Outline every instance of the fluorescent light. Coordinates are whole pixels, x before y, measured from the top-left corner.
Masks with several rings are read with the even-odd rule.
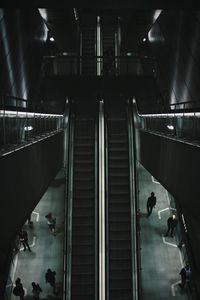
[[[174,130],[174,126],[172,125],[167,125],[167,128],[170,130]]]
[[[29,112],[9,111],[7,110],[3,111],[5,110],[0,110],[0,115],[3,116],[3,115],[8,116],[17,116],[24,117],[22,116],[27,117],[63,117],[63,115],[56,114],[52,114],[38,113]]]
[[[24,129],[25,131],[29,131],[33,130],[33,127],[31,126],[25,126]]]
[[[177,116],[181,117],[185,116],[183,117],[199,116],[200,116],[200,112],[196,112],[194,113],[169,113],[153,114],[138,114],[139,116],[144,117],[153,117],[151,118],[156,117],[179,117]]]

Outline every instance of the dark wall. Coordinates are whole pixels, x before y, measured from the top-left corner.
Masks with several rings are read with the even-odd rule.
[[[149,32],[148,37],[151,51],[157,61],[158,67],[156,70],[156,75],[162,94],[165,99],[165,104],[168,104],[191,101],[200,101],[200,91],[198,85],[200,78],[200,21],[198,18],[198,13],[190,10],[189,11],[163,10],[160,16]]]
[[[30,213],[35,207],[46,190],[49,184],[63,165],[63,133],[59,133],[53,136],[20,150],[2,157],[0,157],[0,180],[1,184],[0,217],[0,240],[2,241],[0,245],[0,276],[5,274],[2,269],[13,240],[19,230],[26,221]]]
[[[149,133],[144,131],[140,131],[140,143],[138,157],[139,161],[175,198],[185,218],[188,230],[188,238],[191,246],[191,250],[194,266],[195,279],[198,287],[200,282],[200,218],[200,191],[199,180],[200,168],[199,170],[200,162],[200,147],[189,145],[157,135]]]
[[[44,50],[44,46],[47,36],[45,25],[37,9],[20,9],[15,8],[11,9],[0,9],[0,80],[1,94],[6,94],[27,99],[37,99],[39,91],[40,75],[41,63]]]

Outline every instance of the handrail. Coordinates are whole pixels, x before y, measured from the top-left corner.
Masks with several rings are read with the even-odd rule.
[[[127,110],[128,129],[129,149],[129,161],[130,169],[129,167],[130,177],[130,196],[131,218],[131,241],[132,263],[132,274],[133,294],[133,298],[134,300],[138,300],[140,295],[139,296],[140,291],[139,286],[139,277],[138,275],[139,271],[138,250],[138,238],[137,217],[137,203],[136,198],[137,200],[136,185],[136,173],[135,152],[135,148],[133,124],[132,119],[130,103],[128,101]]]
[[[49,103],[41,100],[42,99],[37,99],[41,101],[34,101],[29,99],[26,99],[22,98],[7,94],[1,94],[0,92],[0,100],[1,98],[0,105],[0,109],[6,109],[8,108],[15,111],[23,111],[27,112],[28,109],[30,112],[45,113],[45,112],[48,113],[49,109]],[[15,102],[14,104],[8,102],[13,102],[11,101]],[[55,113],[49,112],[49,114],[53,114]],[[24,106],[20,105],[20,103],[24,105],[26,106]]]
[[[105,58],[103,59],[112,58],[119,58],[125,59],[123,58],[131,59],[135,58],[136,59],[145,59],[150,60],[154,62],[156,62],[156,61],[155,57],[151,57],[144,55],[145,56],[136,54],[128,55],[114,55],[110,56],[102,55],[72,55],[56,54],[58,55],[50,56],[43,56],[44,61],[46,59],[52,60],[56,58],[67,58],[65,59],[76,58],[80,59],[83,58]]]
[[[66,154],[64,160],[64,165],[66,182],[65,183],[65,192],[64,211],[64,217],[65,215],[64,222],[64,228],[65,233],[64,238],[64,245],[63,250],[64,254],[63,261],[63,285],[63,300],[66,300],[66,293],[67,289],[66,285],[67,281],[66,274],[67,276],[67,255],[66,257],[67,251],[67,238],[66,240],[67,234],[67,220],[68,220],[67,216],[67,212],[68,194],[67,188],[68,184],[69,170],[68,166],[69,162],[69,131],[70,127],[69,120],[69,109],[67,110],[68,120],[66,126],[67,126],[65,130],[66,139],[64,139],[64,140],[66,144]]]
[[[68,163],[69,168],[68,175],[69,173],[68,184],[68,196],[67,217],[67,268],[66,287],[67,291],[66,292],[66,300],[71,300],[71,269],[72,249],[72,212],[73,192],[73,160],[74,152],[73,154],[74,136],[74,120],[75,116],[71,113],[70,122],[70,128],[69,133],[70,131],[69,144],[69,165]]]
[[[105,275],[105,259],[106,251],[105,246],[106,248],[105,241],[105,194],[105,166],[104,145],[104,112],[103,101],[100,101],[99,105],[99,160],[99,300],[104,300],[106,299],[105,295],[106,291],[105,282],[106,284]]]
[[[108,277],[109,271],[109,229],[108,219],[109,221],[108,211],[109,213],[108,197],[108,160],[108,131],[107,122],[105,122],[105,162],[106,166],[105,177],[106,182],[105,185],[106,206],[106,275],[106,280],[107,288],[106,299],[109,300],[109,275]],[[105,119],[107,119],[106,117]]]
[[[95,119],[95,300],[98,300],[99,288],[99,281],[98,266],[99,256],[98,252],[99,246],[99,221],[98,212],[99,194],[98,173],[99,168],[98,167],[99,156],[98,149],[99,144],[98,141],[98,126],[96,118]]]

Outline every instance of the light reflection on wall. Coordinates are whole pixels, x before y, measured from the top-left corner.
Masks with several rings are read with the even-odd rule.
[[[163,10],[158,9],[156,10],[155,11],[153,17],[153,24],[155,22],[160,15],[162,11]]]
[[[0,33],[2,37],[3,42],[2,44],[4,48],[4,51],[6,63],[6,69],[8,77],[9,83],[9,84],[12,89],[13,94],[16,95],[16,89],[14,84],[13,86],[14,81],[13,66],[11,59],[10,50],[11,50],[10,48],[9,41],[8,37],[9,37],[7,30],[5,21],[5,17],[3,17],[2,21],[1,19]]]

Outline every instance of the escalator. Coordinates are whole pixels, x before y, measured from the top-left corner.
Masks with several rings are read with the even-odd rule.
[[[131,218],[130,195],[129,155],[127,121],[125,116],[120,115],[119,119],[113,116],[107,118],[107,173],[108,177],[107,190],[107,230],[108,234],[107,241],[108,246],[107,269],[107,280],[109,287],[109,291],[107,295],[109,300],[129,300],[133,299],[132,284],[132,269],[131,234]]]
[[[92,27],[88,26],[84,26],[82,30],[82,75],[91,76],[97,75],[96,74],[96,61],[95,59],[96,51],[95,47],[96,43],[96,37],[95,26],[93,25]]]
[[[73,190],[72,213],[72,247],[71,270],[71,300],[93,300],[96,298],[97,288],[96,289],[97,273],[96,269],[97,267],[96,259],[97,260],[97,240],[96,229],[97,219],[95,215],[96,213],[96,188],[95,163],[96,159],[95,142],[95,120],[86,118],[84,119],[79,117],[75,119],[74,134],[73,174]]]

